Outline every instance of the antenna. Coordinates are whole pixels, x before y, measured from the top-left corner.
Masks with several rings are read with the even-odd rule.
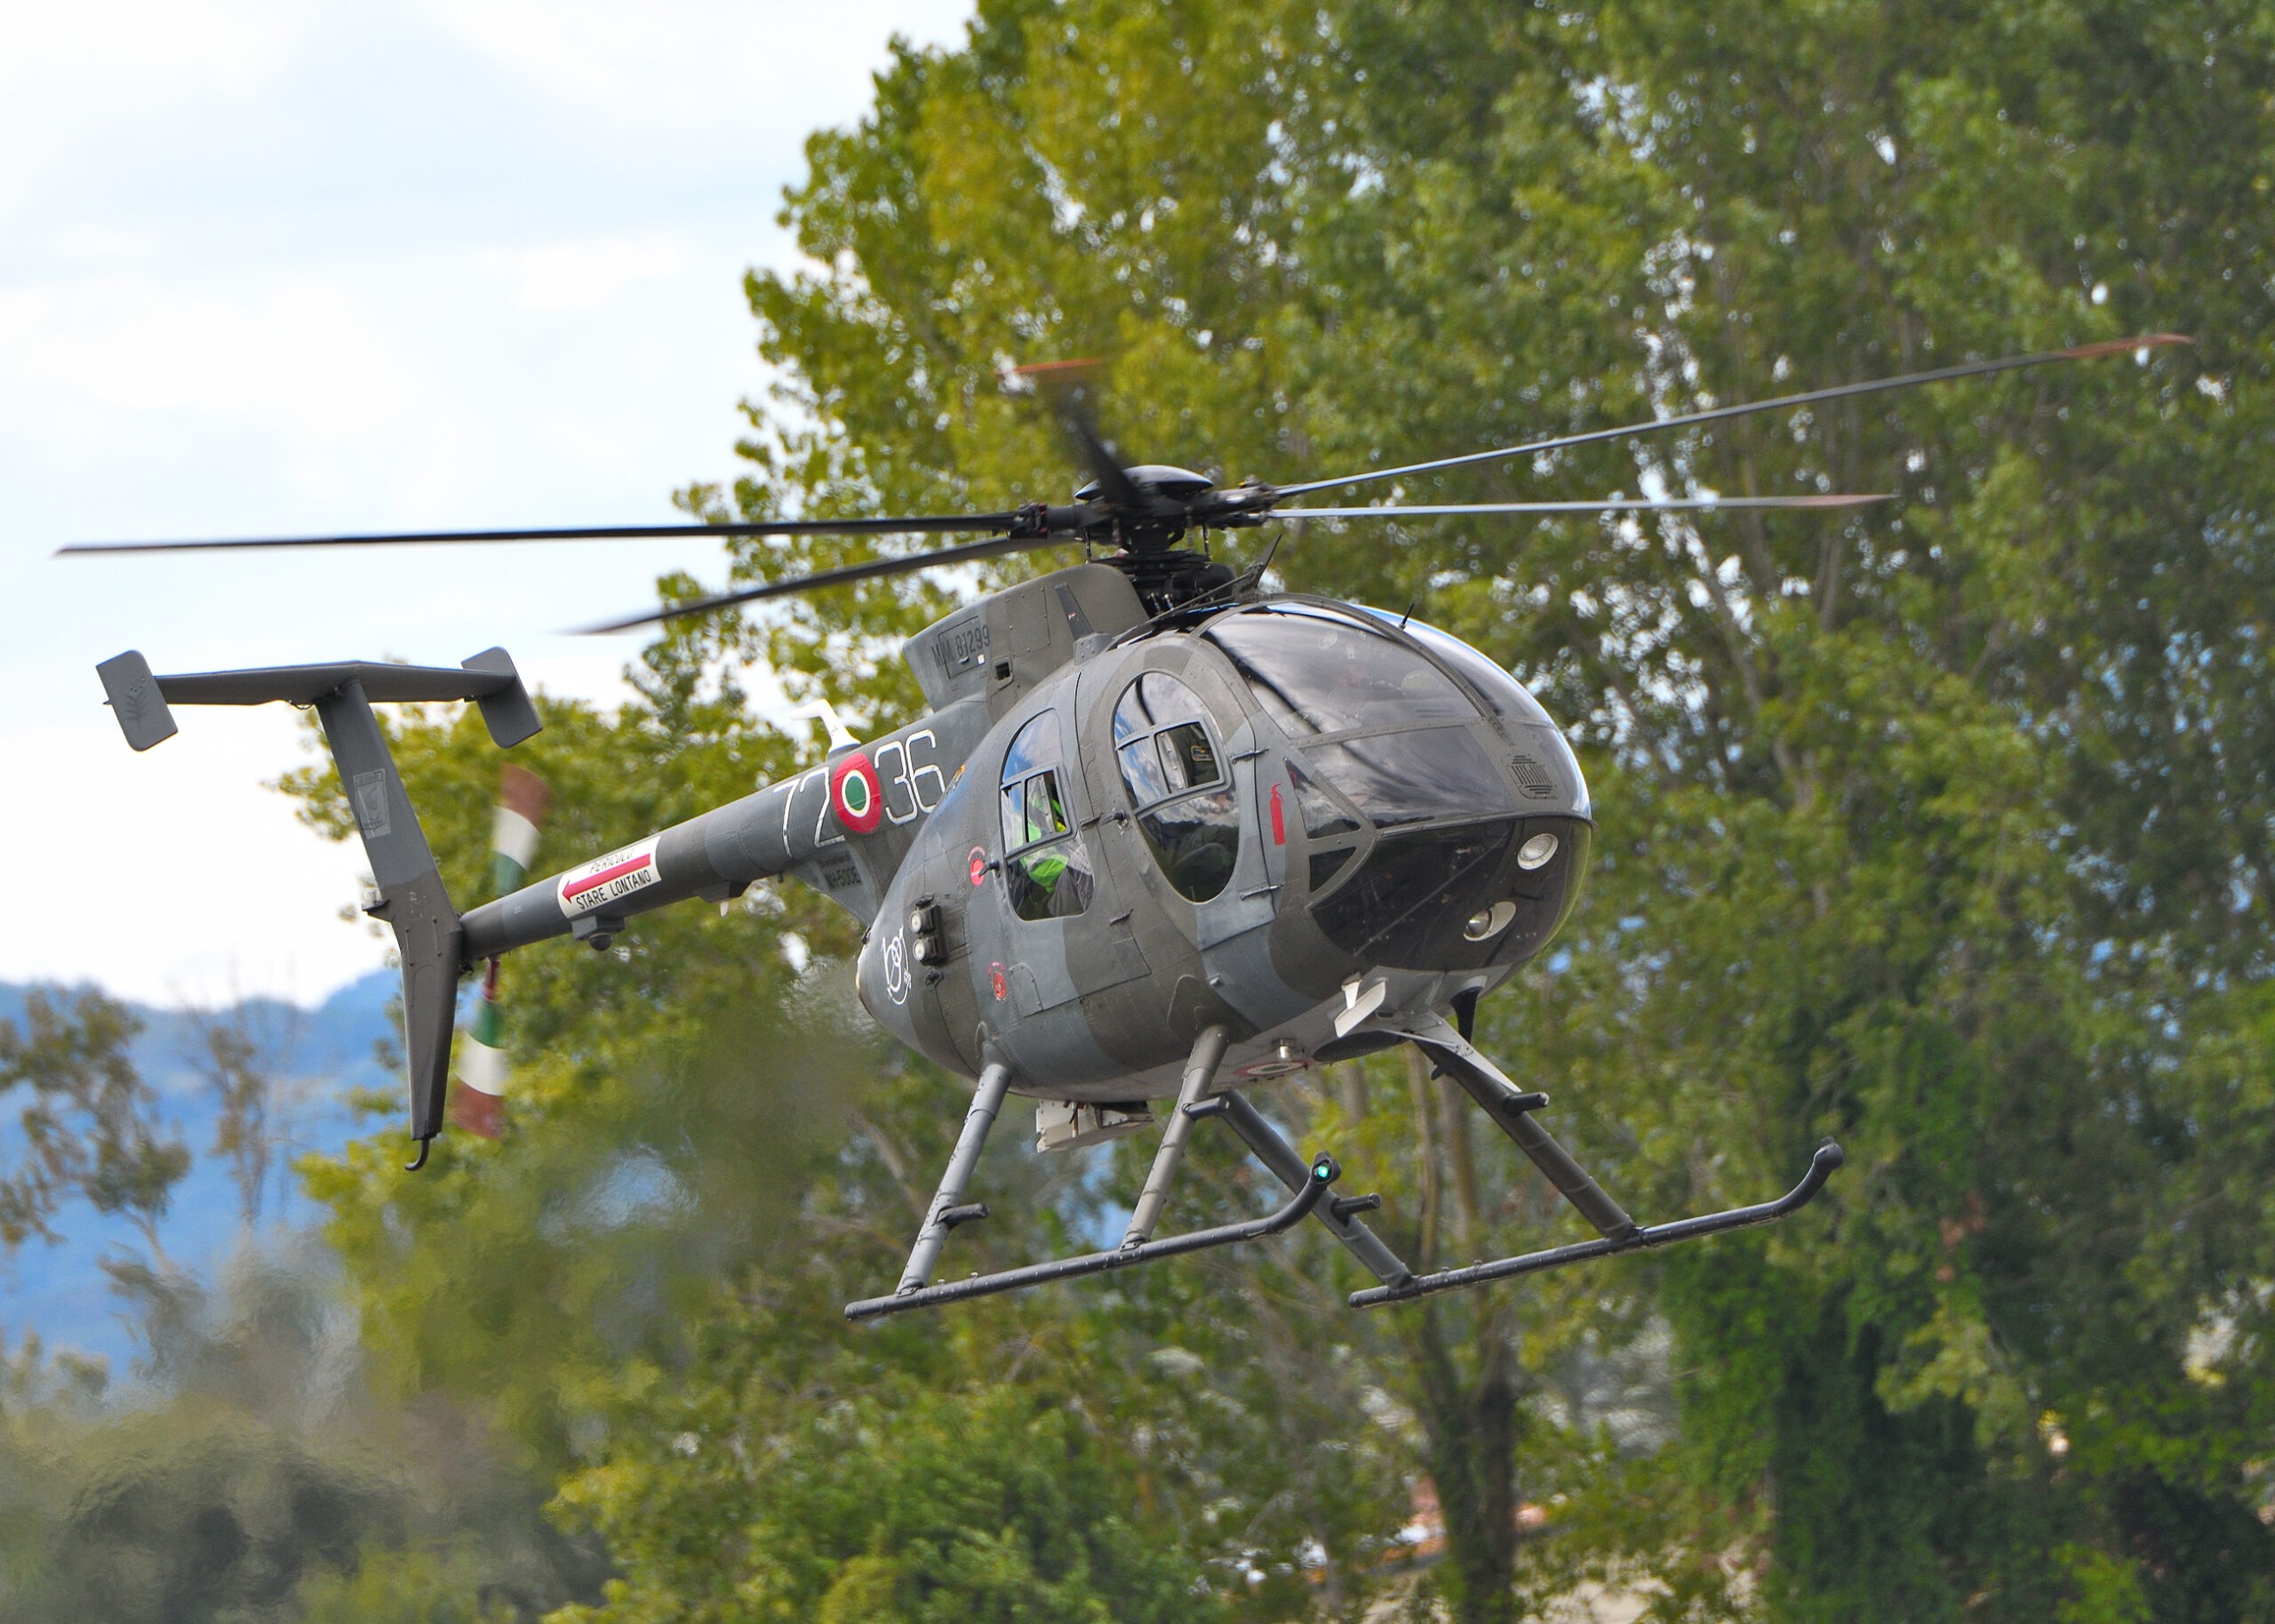
[[[792,709],[774,720],[786,732],[790,730],[788,724],[799,721],[818,720],[822,722],[830,748],[834,750],[855,745],[858,741],[844,723],[833,704],[825,698]]]

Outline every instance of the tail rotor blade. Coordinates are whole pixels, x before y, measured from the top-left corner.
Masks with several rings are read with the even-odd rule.
[[[495,1140],[501,1136],[505,1122],[505,1097],[508,1074],[505,1019],[499,991],[502,960],[490,957],[479,985],[473,1027],[460,1045],[458,1078],[449,1118],[453,1125],[476,1136]],[[507,896],[522,888],[532,862],[552,792],[541,778],[516,762],[503,768],[499,800],[494,816],[491,887],[492,897]]]
[[[1050,406],[1068,444],[1098,483],[1100,495],[1111,507],[1125,513],[1143,513],[1147,506],[1144,494],[1130,479],[1098,427],[1090,379],[1102,363],[1095,358],[1037,363],[1016,369],[1011,375],[1030,384]]]

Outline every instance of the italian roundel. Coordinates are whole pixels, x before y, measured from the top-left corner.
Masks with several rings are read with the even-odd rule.
[[[864,834],[875,831],[883,817],[883,800],[881,783],[874,765],[865,752],[857,751],[833,767],[830,778],[831,805],[838,822],[850,833]]]

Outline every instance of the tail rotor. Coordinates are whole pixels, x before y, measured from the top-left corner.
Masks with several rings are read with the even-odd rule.
[[[505,1095],[508,1067],[505,1046],[505,1020],[499,996],[501,959],[489,957],[479,983],[473,1026],[461,1046],[450,1120],[464,1131],[492,1141],[500,1137],[505,1121]],[[494,817],[490,892],[492,897],[507,896],[523,888],[532,862],[552,792],[540,777],[518,763],[507,763],[502,771],[499,800]]]

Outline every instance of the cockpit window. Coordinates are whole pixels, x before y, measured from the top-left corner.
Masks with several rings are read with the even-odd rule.
[[[1465,728],[1438,728],[1402,733],[1389,733],[1306,747],[1303,754],[1314,771],[1349,800],[1378,829],[1445,818],[1472,818],[1505,814],[1513,809],[1507,785]]]
[[[1002,776],[1002,828],[1007,888],[1016,915],[1028,920],[1074,917],[1085,911],[1094,888],[1092,872],[1080,840],[1074,832],[1062,786],[1063,764],[1057,713],[1046,711],[1022,727],[1008,749]]]
[[[1175,890],[1192,901],[1206,902],[1220,894],[1230,880],[1238,856],[1239,826],[1237,805],[1201,700],[1186,685],[1162,673],[1148,671],[1125,690],[1115,708],[1113,726],[1122,777],[1149,846]]]
[[[1555,725],[1546,710],[1509,673],[1482,652],[1439,628],[1409,619],[1402,626],[1407,634],[1425,646],[1437,658],[1460,673],[1483,697],[1494,711],[1508,720],[1545,726]],[[1392,617],[1382,610],[1369,610],[1386,620]]]
[[[1308,837],[1314,842],[1342,835],[1358,833],[1361,824],[1290,760],[1287,768]]]
[[[1206,634],[1233,658],[1265,709],[1291,735],[1337,733],[1379,726],[1465,721],[1476,716],[1475,708],[1448,677],[1416,651],[1344,615],[1305,606],[1287,606],[1229,616],[1214,622]]]

